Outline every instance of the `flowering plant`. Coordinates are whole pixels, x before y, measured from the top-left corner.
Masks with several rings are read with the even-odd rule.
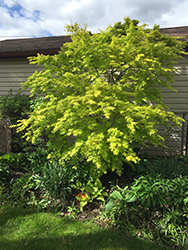
[[[98,178],[94,183],[90,181],[88,181],[86,185],[82,183],[78,182],[76,184],[76,188],[80,190],[81,192],[76,197],[77,201],[79,201],[80,209],[82,211],[83,211],[83,207],[87,205],[89,202],[93,202],[95,199],[104,202],[104,197],[108,195],[106,194],[108,193],[104,192],[104,187],[102,187],[102,184]]]
[[[90,201],[91,203],[91,198],[87,193],[83,194],[85,193],[79,193],[76,197],[77,201],[77,205],[78,203],[80,207],[80,211],[83,211],[83,207],[86,206]]]

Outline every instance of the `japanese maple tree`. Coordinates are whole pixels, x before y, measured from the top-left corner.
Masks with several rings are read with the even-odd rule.
[[[28,119],[18,121],[18,131],[28,128],[25,137],[33,142],[45,131],[49,136],[49,144],[54,150],[54,154],[48,156],[66,160],[81,155],[93,164],[93,175],[98,176],[110,169],[120,174],[123,162],[137,163],[139,158],[134,151],[135,145],[147,146],[148,142],[156,146],[162,145],[164,138],[158,132],[158,125],[163,124],[168,127],[170,121],[179,127],[181,120],[172,112],[168,111],[162,100],[161,93],[155,87],[162,86],[172,89],[169,84],[174,82],[173,76],[175,71],[173,64],[179,60],[184,52],[184,44],[176,39],[160,33],[159,26],[147,30],[147,25],[139,25],[138,21],[125,18],[123,23],[117,23],[113,26],[109,26],[105,31],[100,30],[99,34],[92,34],[87,31],[87,26],[81,28],[77,23],[66,26],[68,32],[71,36],[72,42],[64,44],[59,53],[53,56],[40,55],[30,58],[30,64],[41,64],[45,67],[41,72],[36,72],[23,84],[23,88],[31,87],[31,93],[44,96],[44,100],[30,115]],[[74,143],[69,142],[66,136],[72,136],[76,139]]]

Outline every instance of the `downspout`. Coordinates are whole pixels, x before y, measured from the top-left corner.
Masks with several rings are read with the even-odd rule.
[[[184,121],[182,125],[182,137],[181,150],[181,154],[182,154],[186,153],[184,151],[184,133],[185,125],[185,121]],[[183,112],[183,117],[181,117],[185,120],[185,112]]]

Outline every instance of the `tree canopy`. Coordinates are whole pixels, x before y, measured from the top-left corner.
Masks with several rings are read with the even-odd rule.
[[[173,76],[175,71],[174,63],[178,61],[184,52],[184,44],[176,39],[160,33],[159,26],[155,26],[148,30],[146,25],[139,25],[138,21],[125,18],[123,23],[117,23],[113,26],[109,26],[105,31],[93,34],[87,31],[87,26],[81,28],[77,23],[66,26],[68,32],[71,36],[72,42],[64,44],[59,53],[55,55],[40,55],[30,58],[30,64],[41,64],[45,67],[41,72],[36,72],[23,84],[23,88],[31,87],[31,93],[44,97],[43,102],[30,114],[28,119],[18,121],[18,131],[28,128],[25,137],[33,142],[45,131],[49,136],[49,146],[55,150],[52,156],[65,160],[81,155],[91,162],[95,176],[105,173],[108,169],[115,170],[120,174],[123,162],[137,163],[139,158],[134,151],[135,145],[147,146],[148,142],[156,146],[161,145],[164,139],[158,132],[158,124],[169,126],[169,120],[179,127],[182,120],[169,111],[162,101],[161,93],[155,87],[162,86],[173,89],[168,84],[174,82]],[[76,139],[74,143],[69,142],[66,136],[72,136]]]

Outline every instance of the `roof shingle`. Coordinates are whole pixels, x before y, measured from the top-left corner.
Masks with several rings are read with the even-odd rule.
[[[15,39],[0,41],[0,58],[15,57],[23,57],[34,56],[38,54],[38,53],[43,54],[48,54],[52,55],[58,53],[58,52],[63,45],[64,44],[68,42],[72,42],[70,36],[56,36],[54,37],[30,38],[28,39]],[[171,36],[177,37],[185,37],[182,40],[188,41],[188,26],[183,26],[185,27],[162,28],[160,30],[161,33],[164,34]]]
[[[58,52],[63,45],[63,44],[67,42],[71,42],[71,40],[70,36],[56,36],[54,37],[46,37],[38,38],[20,39],[16,39],[0,41],[0,57],[13,57],[30,56],[37,55],[37,53],[46,54],[53,54],[58,53]]]
[[[175,37],[184,37],[184,39],[182,39],[188,41],[188,26],[182,26],[184,27],[179,27],[165,28],[161,28],[160,31],[163,35],[164,34]]]

